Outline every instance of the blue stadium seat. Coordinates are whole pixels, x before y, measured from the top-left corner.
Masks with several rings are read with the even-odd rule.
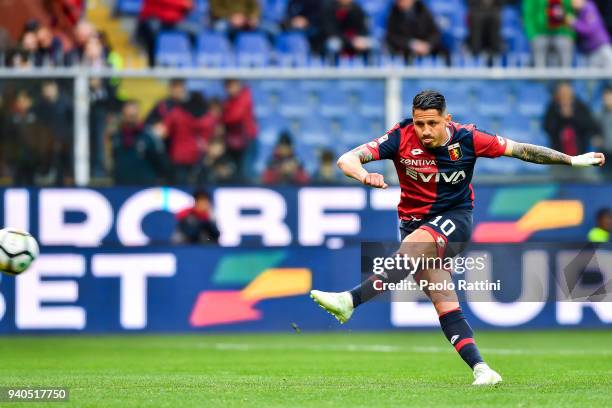
[[[390,10],[392,2],[388,2],[379,0],[360,0],[359,2],[365,12],[369,16],[370,24],[370,32],[373,37],[381,41],[384,37],[386,32],[386,20]]]
[[[516,88],[517,98],[518,112],[523,115],[530,116],[536,116],[541,117],[544,113],[546,106],[549,102],[550,94],[546,86],[539,83],[525,81],[520,83]]]
[[[231,58],[232,56],[230,43],[223,33],[213,32],[201,32],[197,39],[196,56],[196,60],[199,65],[210,66],[224,66],[231,65]]]
[[[293,131],[293,127],[291,121],[277,114],[272,114],[259,120],[259,140],[262,145],[271,145],[275,144],[278,138],[278,135],[281,131],[286,130]]]
[[[143,0],[118,0],[115,4],[115,12],[120,15],[135,16],[139,14],[140,12]]]
[[[331,127],[329,122],[324,120],[313,120],[306,118],[302,123],[299,134],[299,141],[305,145],[318,146],[331,146],[336,142],[331,135]]]
[[[349,114],[349,94],[337,88],[329,88],[320,93],[320,105],[319,109],[322,115],[326,117],[342,117]]]
[[[191,49],[191,45],[188,37],[186,33],[175,31],[163,31],[158,36],[157,40],[155,57],[157,65],[166,66],[175,66],[184,67],[191,66],[193,62],[193,57]]]
[[[336,82],[336,84],[340,90],[347,91],[351,91],[359,93],[373,85],[371,80],[354,79],[350,79],[344,80],[341,79]]]
[[[294,31],[296,32],[281,33],[276,38],[276,49],[278,52],[278,57],[280,65],[293,65],[302,66],[307,64],[310,51],[310,47],[306,37],[302,32]]]
[[[271,23],[277,24],[281,22],[284,18],[287,4],[287,0],[259,0],[262,12],[262,20]]]
[[[257,86],[266,91],[272,91],[279,92],[288,87],[292,86],[292,82],[287,80],[260,80],[256,81],[252,81],[257,83]]]
[[[472,104],[472,99],[471,95],[467,92],[455,87],[451,87],[442,92],[445,96],[449,113],[456,115],[460,117],[468,117],[474,110]]]
[[[382,135],[384,132],[377,133],[373,133],[367,120],[364,120],[357,115],[353,117],[346,118],[342,121],[341,130],[341,140],[342,144],[349,145],[353,147],[368,142],[377,137]]]
[[[280,92],[279,110],[282,115],[286,117],[302,117],[311,115],[312,108],[308,100],[308,95],[295,89],[294,87],[289,87]]]
[[[365,117],[375,117],[382,118],[385,114],[385,91],[384,84],[379,82],[372,83],[367,87],[362,89],[359,95],[361,102],[359,106],[360,113]]]
[[[334,86],[334,81],[325,80],[321,79],[307,79],[299,81],[299,88],[307,92],[310,92],[318,95],[323,91],[330,88]]]
[[[200,92],[207,98],[217,98],[221,100],[225,98],[225,91],[223,82],[219,80],[210,80],[194,79],[190,79],[186,81],[186,86],[189,91],[196,91]]]
[[[254,168],[256,173],[260,175],[266,169],[267,165],[271,158],[274,148],[274,143],[269,144],[265,144],[260,142],[258,145],[257,154],[255,160]],[[275,140],[276,140],[278,135],[274,134]]]
[[[236,51],[239,65],[246,66],[265,66],[268,64],[270,57],[270,45],[264,33],[256,32],[244,32],[239,34],[236,39]]]
[[[477,94],[477,104],[479,113],[483,115],[503,116],[507,115],[511,112],[510,95],[510,87],[506,82],[490,81],[485,81]]]
[[[316,172],[319,162],[319,156],[318,152],[320,147],[302,143],[299,139],[294,141],[294,153],[299,162],[301,163],[305,171],[310,175]]]

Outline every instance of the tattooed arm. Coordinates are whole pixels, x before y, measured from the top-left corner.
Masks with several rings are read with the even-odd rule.
[[[372,153],[365,144],[364,144],[344,154],[338,159],[337,164],[346,176],[353,178],[362,183],[369,186],[386,189],[389,186],[384,182],[384,178],[382,175],[375,173],[369,173],[362,165],[374,160],[373,154]]]
[[[571,156],[549,148],[541,146],[507,140],[507,146],[504,155],[520,159],[524,161],[540,164],[553,164],[568,165],[576,167],[601,166],[605,163],[605,156],[601,153],[596,153],[592,152],[577,156]]]

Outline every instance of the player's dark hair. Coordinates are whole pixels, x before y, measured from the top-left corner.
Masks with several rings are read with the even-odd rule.
[[[440,114],[444,113],[446,110],[446,104],[445,97],[440,93],[436,91],[432,90],[425,90],[420,92],[414,97],[413,102],[413,111],[417,109],[422,110],[436,109]]]

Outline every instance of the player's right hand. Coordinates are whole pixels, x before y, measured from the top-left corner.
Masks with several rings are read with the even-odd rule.
[[[385,183],[383,175],[376,173],[369,173],[364,177],[363,182],[363,184],[372,187],[385,189],[389,186]]]
[[[571,157],[571,166],[575,167],[603,166],[605,163],[605,157],[603,153],[597,152],[591,152],[580,155]]]

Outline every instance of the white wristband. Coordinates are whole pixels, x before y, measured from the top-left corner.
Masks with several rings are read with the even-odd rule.
[[[603,160],[599,157],[595,157],[595,152],[591,152],[580,155],[571,157],[571,165],[574,167],[586,167],[599,165]]]

